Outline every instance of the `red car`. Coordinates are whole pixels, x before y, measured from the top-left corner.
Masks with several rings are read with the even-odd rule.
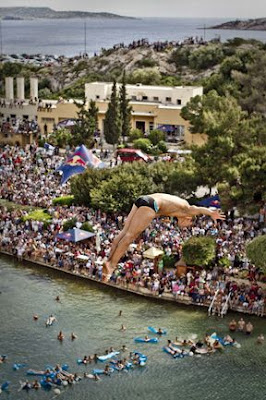
[[[137,161],[148,162],[152,161],[152,158],[138,149],[122,148],[123,149],[118,149],[116,154],[117,158],[119,156],[122,162],[130,162]]]

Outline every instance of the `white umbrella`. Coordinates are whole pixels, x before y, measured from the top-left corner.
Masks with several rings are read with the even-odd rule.
[[[77,259],[82,260],[89,260],[89,257],[84,255],[80,255],[76,257]]]
[[[147,258],[153,259],[165,253],[161,250],[155,247],[151,247],[150,249],[146,250],[143,254],[144,257]]]

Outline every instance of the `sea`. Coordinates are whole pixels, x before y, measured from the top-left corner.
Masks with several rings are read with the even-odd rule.
[[[40,390],[20,391],[20,383],[28,379],[32,382],[34,378],[25,374],[28,369],[42,370],[49,366],[68,364],[69,370],[83,376],[84,372],[91,373],[94,368],[102,369],[105,364],[100,362],[86,366],[77,364],[77,360],[87,355],[102,354],[111,347],[119,351],[124,344],[128,350],[120,355],[128,357],[130,351],[139,351],[149,357],[146,366],[122,372],[115,372],[109,377],[104,375],[98,383],[87,378],[72,386],[60,387],[61,393],[56,399],[69,400],[139,400],[229,400],[265,400],[266,386],[265,374],[266,356],[266,343],[259,345],[255,341],[260,332],[266,334],[265,318],[243,315],[246,321],[250,320],[254,326],[254,332],[250,337],[237,331],[234,338],[241,344],[241,348],[228,347],[223,351],[208,356],[186,357],[182,359],[174,359],[162,350],[168,339],[202,338],[205,334],[215,332],[222,336],[228,334],[228,323],[232,318],[239,319],[241,314],[230,313],[223,318],[208,317],[206,308],[185,306],[158,301],[154,301],[126,293],[91,282],[40,267],[23,264],[4,256],[0,256],[0,354],[8,356],[7,362],[0,365],[0,385],[9,380],[9,391],[1,394],[1,399],[10,400],[51,400],[55,398],[54,388],[50,391]],[[148,326],[167,330],[167,334],[161,337],[159,343],[134,343],[134,337],[154,336],[148,332]],[[45,323],[50,314],[54,315],[57,321],[50,327],[46,327]],[[65,337],[62,343],[57,340],[57,334],[61,329]],[[13,363],[26,364],[16,371],[13,370]],[[70,336],[73,331],[77,336],[77,340],[71,341]],[[39,320],[33,321],[33,314],[38,314]],[[124,332],[120,330],[122,324],[127,328]],[[59,302],[54,299],[59,296]]]
[[[1,54],[20,54],[24,53],[31,54],[75,56],[86,53],[91,56],[100,52],[102,48],[110,48],[114,45],[122,42],[126,45],[130,43],[134,40],[145,38],[151,42],[160,41],[182,41],[190,37],[202,37],[207,40],[220,37],[222,41],[236,37],[248,39],[252,38],[266,42],[266,31],[215,30],[203,29],[229,20],[214,18],[157,18],[123,19],[100,19],[56,19],[20,20],[2,20],[0,28],[0,32]]]

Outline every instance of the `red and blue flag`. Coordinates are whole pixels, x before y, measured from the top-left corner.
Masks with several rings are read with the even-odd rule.
[[[90,151],[83,145],[80,145],[76,150],[57,170],[62,172],[61,184],[64,184],[70,177],[74,175],[83,173],[88,166],[94,168],[100,168],[104,167],[104,163],[99,159]]]

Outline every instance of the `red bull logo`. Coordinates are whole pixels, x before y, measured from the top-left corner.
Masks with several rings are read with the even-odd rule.
[[[66,161],[66,165],[75,166],[81,166],[85,168],[86,167],[86,163],[79,155],[75,155],[73,156]]]

